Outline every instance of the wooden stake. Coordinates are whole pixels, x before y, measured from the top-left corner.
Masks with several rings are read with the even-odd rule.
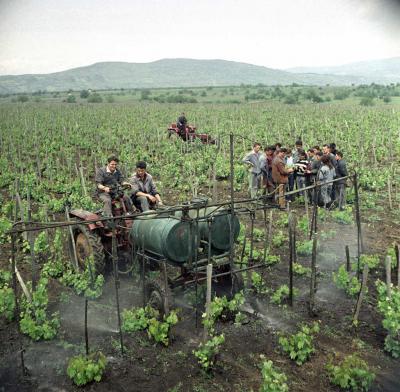
[[[206,318],[208,318],[210,314],[211,299],[212,279],[212,272],[213,268],[212,264],[208,264],[207,267],[207,279],[206,300]],[[208,336],[208,331],[206,326],[204,326],[203,339],[204,343],[207,340]]]
[[[399,246],[397,243],[395,246],[395,251],[397,263],[397,285],[399,289],[400,287],[400,261]]]
[[[315,304],[316,284],[316,266],[317,244],[317,238],[316,233],[313,233],[313,237],[312,238],[313,242],[312,249],[311,270],[310,285],[310,296],[309,311],[310,317],[314,315]]]
[[[386,256],[385,263],[386,277],[387,293],[387,297],[390,298],[391,298],[391,262],[391,256]]]
[[[350,263],[350,259],[349,246],[347,245],[345,246],[346,262],[346,271],[349,272],[350,272],[351,267]]]
[[[358,322],[359,313],[360,311],[362,302],[365,295],[367,284],[367,283],[369,268],[367,263],[365,263],[364,266],[363,270],[361,287],[356,306],[353,318],[353,325],[357,326]]]

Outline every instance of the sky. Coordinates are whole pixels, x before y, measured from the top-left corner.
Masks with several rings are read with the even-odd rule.
[[[0,74],[51,73],[104,61],[147,62],[168,58],[222,59],[242,62],[280,69],[301,66],[318,66],[339,65],[352,62],[400,56],[400,1],[390,0],[111,0],[0,0]]]

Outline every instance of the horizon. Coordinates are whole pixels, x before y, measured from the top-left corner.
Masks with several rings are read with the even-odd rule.
[[[398,38],[400,34],[400,2],[393,0],[300,0],[294,3],[289,0],[236,0],[204,1],[200,3],[190,0],[183,2],[179,0],[150,0],[146,2],[122,0],[88,0],[83,3],[72,0],[59,0],[56,4],[49,0],[25,0],[21,2],[2,0],[0,4],[2,23],[0,27],[0,75],[50,74],[103,62],[148,63],[168,58],[203,59],[218,59],[243,63],[281,70],[300,67],[328,67],[381,59],[400,57],[400,47]]]
[[[138,64],[148,64],[162,61],[167,60],[183,60],[206,61],[224,61],[229,62],[240,63],[272,69],[282,71],[293,73],[296,73],[296,71],[290,71],[291,69],[298,68],[300,69],[305,68],[326,68],[346,66],[355,64],[373,62],[383,61],[395,59],[400,57],[400,56],[393,56],[395,57],[381,58],[377,59],[377,58],[366,60],[361,60],[348,63],[340,64],[329,64],[317,66],[315,67],[311,65],[300,65],[295,67],[291,67],[284,69],[275,68],[267,66],[248,63],[245,62],[219,58],[208,59],[190,58],[162,58],[151,61],[144,62],[124,61],[113,60],[105,61],[99,61],[94,63],[81,65],[74,67],[51,72],[39,73],[8,74],[1,74],[0,72],[0,77],[13,76],[45,75],[55,74],[64,72],[76,69],[89,67],[93,66],[97,64],[106,63],[115,63]]]

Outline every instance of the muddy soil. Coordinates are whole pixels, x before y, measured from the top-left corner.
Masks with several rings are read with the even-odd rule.
[[[273,361],[276,366],[288,376],[289,391],[302,392],[311,391],[326,392],[340,390],[329,383],[325,368],[330,357],[342,358],[346,355],[356,352],[367,362],[377,376],[370,391],[389,392],[400,392],[400,361],[392,358],[382,350],[386,331],[381,326],[382,319],[376,310],[374,280],[385,277],[383,268],[371,272],[369,283],[369,294],[361,309],[358,328],[353,327],[351,321],[356,301],[336,287],[332,280],[332,274],[345,260],[345,245],[349,245],[351,258],[357,255],[357,238],[355,225],[342,225],[329,220],[320,224],[320,231],[335,231],[334,235],[320,242],[317,260],[319,274],[316,297],[316,313],[310,317],[308,310],[310,282],[308,276],[294,276],[294,286],[299,290],[292,307],[287,304],[275,305],[270,303],[270,294],[256,294],[250,290],[246,293],[246,301],[242,308],[245,319],[240,326],[230,322],[217,324],[217,333],[224,333],[226,339],[213,372],[207,374],[200,369],[192,352],[203,339],[200,311],[196,312],[193,306],[194,288],[174,293],[175,303],[179,310],[179,322],[173,329],[172,339],[168,347],[154,344],[145,333],[123,334],[124,354],[121,353],[116,306],[114,278],[111,273],[107,275],[103,294],[100,299],[89,302],[88,313],[89,346],[91,351],[100,350],[107,356],[108,364],[102,381],[81,387],[74,386],[65,373],[70,356],[85,352],[84,322],[84,299],[56,281],[52,281],[50,287],[50,312],[60,311],[61,327],[56,339],[45,342],[33,342],[27,337],[18,335],[16,323],[0,320],[0,391],[116,391],[258,391],[261,382],[260,367],[262,356]],[[304,365],[298,366],[279,349],[278,339],[280,333],[293,333],[299,322],[321,321],[321,330],[315,340],[316,353]],[[386,234],[393,233],[393,216],[389,215],[376,226],[364,221],[362,228],[366,253],[380,253],[382,260],[387,247],[394,241]],[[281,262],[261,272],[270,291],[288,282],[288,245],[286,239],[282,246],[271,253],[281,255]],[[139,279],[135,276],[121,276],[119,292],[121,310],[143,305],[142,291]],[[297,261],[306,267],[310,267],[310,256],[299,256]],[[22,346],[26,370],[22,372],[20,350]],[[273,211],[275,223],[284,212]],[[4,269],[8,263],[4,255],[1,262]],[[256,227],[263,229],[262,221],[256,221]],[[29,268],[25,266],[23,272],[29,277]],[[254,245],[261,249],[264,243],[260,242]],[[280,229],[274,224],[273,232]]]

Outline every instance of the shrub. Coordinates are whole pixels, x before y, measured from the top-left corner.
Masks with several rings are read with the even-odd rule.
[[[348,356],[338,365],[333,365],[332,362],[328,363],[327,368],[331,383],[344,389],[348,389],[352,391],[368,391],[372,383],[375,378],[375,374],[371,372],[366,362],[359,358],[356,353]]]
[[[355,296],[359,293],[361,288],[361,284],[355,276],[351,276],[346,270],[345,265],[341,265],[339,268],[337,273],[333,273],[333,280],[337,287],[345,290],[347,294],[351,296]]]
[[[99,103],[103,102],[103,99],[101,95],[97,93],[93,93],[92,95],[91,93],[87,99],[87,102],[92,103]]]
[[[301,328],[299,332],[295,334],[288,337],[280,336],[279,342],[284,352],[288,353],[290,358],[295,361],[297,365],[301,365],[308,360],[311,354],[315,352],[315,349],[313,345],[313,335],[319,332],[319,324],[315,321],[312,326],[304,325]]]
[[[76,356],[70,359],[68,364],[67,373],[76,385],[81,386],[93,381],[100,382],[107,363],[106,357],[100,352],[90,354],[88,357],[82,355]]]
[[[262,392],[288,392],[288,385],[286,384],[287,378],[285,374],[280,372],[273,366],[273,362],[271,360],[267,360],[262,363],[261,374],[262,378],[262,382],[259,391]]]
[[[220,350],[220,346],[224,343],[225,339],[224,335],[223,334],[215,336],[209,340],[205,343],[200,343],[198,350],[193,350],[193,353],[198,360],[198,362],[202,368],[206,371],[210,371],[215,364],[217,356]]]

